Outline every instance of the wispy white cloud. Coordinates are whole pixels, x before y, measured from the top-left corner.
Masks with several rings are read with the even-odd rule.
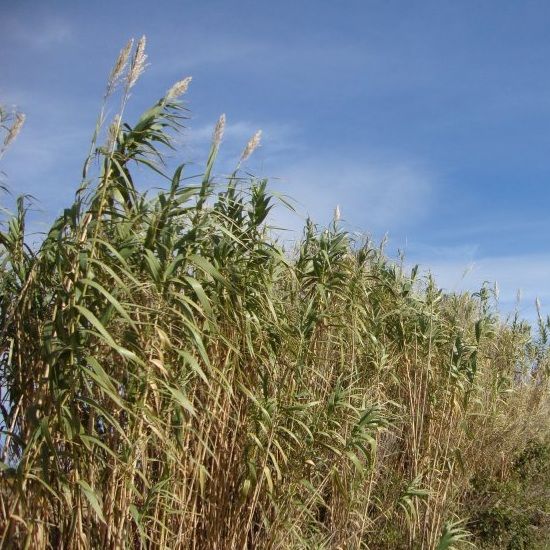
[[[288,140],[293,138],[293,136],[296,132],[296,128],[289,124],[274,122],[270,122],[264,125],[241,120],[233,122],[229,120],[225,127],[224,138],[224,143],[231,147],[235,145],[244,146],[246,142],[258,129],[262,130],[264,142],[268,142],[271,147],[278,149],[284,147],[288,147]],[[203,145],[210,141],[215,123],[210,124],[204,124],[196,126],[190,125],[187,132],[188,142]]]
[[[60,207],[71,197],[71,193],[76,189],[76,182],[86,151],[85,145],[87,141],[89,132],[80,129],[65,127],[62,132],[49,134],[33,127],[31,123],[22,132],[14,144],[7,152],[2,164],[2,169],[6,174],[5,182],[15,194],[28,193],[36,196],[40,203],[50,206]],[[60,163],[65,168],[64,175],[66,181],[60,180],[59,167]]]
[[[297,201],[298,211],[310,216],[316,221],[323,224],[329,222],[332,217],[335,206],[340,205],[343,221],[352,229],[364,232],[384,232],[411,225],[423,218],[429,211],[434,192],[433,177],[430,171],[416,163],[397,159],[381,161],[367,158],[355,159],[320,153],[301,161],[297,161],[282,173],[278,186]]]
[[[46,16],[38,21],[34,21],[32,25],[27,21],[14,17],[7,17],[2,24],[2,31],[4,34],[4,40],[8,40],[38,50],[46,50],[52,47],[65,44],[71,40],[74,36],[72,25],[64,18],[57,16]]]
[[[225,129],[223,141],[220,150],[218,166],[218,171],[224,173],[233,169],[241,153],[249,140],[258,129],[262,131],[261,147],[254,152],[250,166],[257,167],[263,164],[264,159],[269,159],[270,166],[282,156],[296,153],[304,148],[300,140],[300,129],[290,123],[271,121],[256,124],[243,120],[232,121],[229,119]],[[195,125],[191,122],[181,136],[177,136],[177,145],[192,162],[199,163],[204,162],[212,137],[215,120],[209,123]]]
[[[270,177],[273,188],[291,198],[296,208],[296,214],[292,214],[285,208],[277,208],[272,219],[273,224],[290,230],[293,236],[301,230],[305,216],[311,216],[317,223],[326,224],[331,220],[335,206],[340,205],[344,222],[348,228],[362,232],[375,232],[380,233],[414,225],[428,214],[433,203],[435,194],[434,173],[420,162],[388,156],[384,158],[363,153],[356,158],[331,152],[313,151],[306,145],[300,128],[290,123],[271,121],[264,124],[255,124],[241,120],[227,124],[218,165],[218,173],[231,170],[246,143],[258,128],[262,129],[262,148],[254,153],[250,170],[257,175]],[[209,124],[189,125],[180,142],[192,159],[200,165],[210,142],[215,121]]]
[[[476,257],[476,247],[471,245],[436,249],[430,254],[426,249],[421,255],[408,255],[408,263],[419,263],[422,269],[433,274],[439,286],[449,291],[478,291],[484,283],[497,284],[500,305],[503,313],[510,313],[516,306],[518,291],[521,298],[519,309],[520,313],[527,318],[533,319],[535,315],[535,299],[539,298],[546,310],[550,312],[550,290],[547,283],[550,278],[550,258],[542,254],[487,256]]]

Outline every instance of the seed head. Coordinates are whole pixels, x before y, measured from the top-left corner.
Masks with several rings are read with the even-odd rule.
[[[107,148],[110,152],[112,150],[117,139],[119,133],[121,122],[121,118],[119,114],[116,114],[108,130],[107,141]]]
[[[113,89],[117,84],[128,62],[131,50],[134,43],[134,39],[130,39],[124,48],[120,52],[118,57],[111,71],[108,83],[108,87],[109,91]]]
[[[341,216],[340,208],[339,205],[336,205],[334,212],[334,222],[338,222],[340,220]]]
[[[145,53],[146,39],[144,34],[138,42],[134,56],[129,71],[127,84],[129,89],[133,87],[144,70],[147,57]]]
[[[224,131],[226,122],[226,117],[223,113],[218,120],[215,127],[213,134],[213,144],[215,148],[218,148],[223,138]]]
[[[166,95],[166,99],[173,99],[177,98],[186,93],[190,83],[191,83],[192,77],[190,76],[182,80],[175,83],[168,91]]]
[[[8,147],[16,138],[18,134],[19,134],[24,123],[26,118],[25,114],[18,112],[15,116],[15,120],[13,124],[9,130],[4,140],[4,148]]]
[[[254,151],[260,144],[262,132],[261,130],[258,130],[251,139],[250,139],[241,156],[240,162],[245,162],[251,155]]]

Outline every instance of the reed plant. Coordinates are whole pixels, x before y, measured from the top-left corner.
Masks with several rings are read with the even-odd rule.
[[[489,286],[477,293],[445,294],[431,277],[387,258],[382,247],[347,233],[337,214],[326,229],[308,220],[296,247],[285,251],[268,223],[278,199],[265,180],[247,175],[242,168],[261,138],[253,135],[231,175],[216,178],[214,168],[226,120],[220,116],[202,175],[196,178],[184,163],[168,175],[164,158],[188,115],[182,100],[191,79],[178,82],[133,124],[125,121],[125,107],[145,65],[145,38],[123,48],[112,71],[75,198],[35,247],[26,238],[26,198],[18,198],[15,212],[4,217],[0,238],[0,337],[1,431],[0,547],[10,548],[165,548],[214,549],[463,548],[483,540],[480,525],[486,503],[474,489],[478,479],[507,480],[533,444],[543,446],[549,437],[550,320],[541,316],[535,328],[517,318],[500,319]],[[548,509],[536,507],[539,520],[528,524],[533,541],[548,541]],[[154,193],[139,191],[133,178],[137,167],[141,173]],[[119,114],[105,121],[106,105],[120,104]]]

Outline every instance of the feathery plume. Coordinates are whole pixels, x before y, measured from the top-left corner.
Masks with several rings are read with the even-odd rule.
[[[111,151],[112,150],[117,139],[120,128],[121,122],[121,118],[120,114],[116,114],[108,130],[107,141],[107,150]]]
[[[215,148],[218,148],[223,138],[224,130],[225,130],[226,118],[225,114],[222,114],[216,124],[213,134],[213,144]]]
[[[24,123],[26,118],[25,114],[18,112],[15,116],[15,120],[13,124],[9,130],[5,138],[4,143],[4,148],[8,147],[16,138],[18,134],[19,134]]]
[[[182,80],[175,83],[168,91],[166,95],[166,99],[173,99],[177,98],[186,93],[190,83],[191,83],[192,77],[190,76]]]
[[[108,91],[110,92],[117,85],[122,74],[128,62],[131,50],[134,43],[134,39],[130,39],[124,48],[120,52],[116,61],[111,71],[108,82]]]
[[[251,139],[250,139],[241,156],[240,162],[245,162],[251,155],[254,151],[260,144],[262,132],[261,130],[258,130]]]
[[[336,205],[334,212],[334,222],[336,222],[340,221],[341,217],[341,214],[339,205]]]
[[[128,89],[133,87],[144,70],[147,57],[145,53],[146,39],[144,34],[138,42],[128,75],[127,85]]]

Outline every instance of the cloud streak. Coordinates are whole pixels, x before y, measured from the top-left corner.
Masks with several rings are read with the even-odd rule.
[[[406,264],[419,263],[422,269],[433,274],[438,285],[446,290],[458,292],[467,291],[475,292],[481,288],[483,284],[497,285],[502,312],[506,314],[512,312],[516,306],[518,291],[521,298],[519,312],[528,319],[535,319],[535,298],[541,299],[543,310],[550,311],[550,290],[547,283],[550,278],[550,258],[543,254],[525,254],[475,257],[475,246],[460,246],[446,250],[442,249],[421,255],[408,255]]]
[[[365,156],[361,159],[353,159],[345,156],[325,155],[321,154],[299,161],[290,166],[281,176],[281,181],[289,195],[296,199],[300,210],[322,224],[329,222],[332,217],[335,205],[340,205],[343,219],[348,227],[364,232],[373,231],[384,232],[413,225],[425,217],[430,210],[434,191],[433,176],[428,170],[416,163],[397,159],[382,161],[372,160]]]
[[[46,50],[56,46],[65,44],[71,40],[74,35],[72,26],[68,21],[61,17],[57,16],[47,16],[37,21],[31,26],[27,22],[15,17],[6,17],[1,26],[3,32],[6,40],[37,50]]]

